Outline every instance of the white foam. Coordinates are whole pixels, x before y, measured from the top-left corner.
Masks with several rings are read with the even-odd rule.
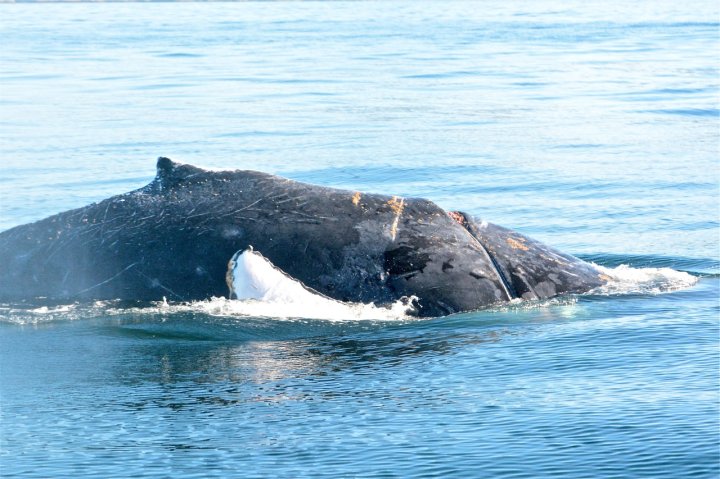
[[[78,306],[75,304],[70,304],[66,305],[59,305],[51,307],[44,306],[29,310],[28,312],[34,314],[38,315],[53,314],[62,314],[69,313],[74,310]]]
[[[413,308],[405,301],[398,301],[387,307],[379,307],[372,304],[336,302],[332,304],[314,301],[307,303],[284,299],[259,300],[255,299],[231,300],[223,298],[214,297],[208,300],[187,303],[163,305],[159,302],[156,311],[169,313],[180,312],[195,312],[207,314],[213,316],[236,317],[261,317],[277,319],[316,319],[340,322],[344,321],[367,320],[394,321],[411,319],[408,313]]]
[[[591,291],[591,294],[607,295],[630,294],[658,294],[690,288],[698,282],[699,278],[688,273],[675,270],[666,267],[660,268],[634,268],[627,265],[623,265],[613,268],[593,265],[610,278],[606,284]]]
[[[23,325],[30,324],[37,324],[58,321],[73,320],[96,316],[102,314],[105,310],[109,302],[101,302],[99,301],[91,304],[82,304],[76,303],[48,306],[43,306],[35,308],[7,307],[3,305],[0,309],[0,322],[5,322]]]

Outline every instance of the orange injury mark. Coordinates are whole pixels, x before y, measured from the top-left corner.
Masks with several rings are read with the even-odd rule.
[[[388,200],[387,204],[390,206],[391,210],[395,213],[395,217],[391,227],[390,233],[393,240],[395,240],[397,233],[398,225],[400,216],[404,209],[404,199],[396,196],[393,196],[391,200]]]
[[[508,238],[506,241],[509,246],[514,249],[519,249],[524,251],[528,251],[530,249],[524,243],[525,240],[521,238],[516,239],[514,238]]]
[[[352,202],[356,207],[359,203],[361,198],[361,193],[356,191],[352,197]]]
[[[464,226],[466,224],[466,220],[464,216],[460,213],[455,211],[451,211],[447,213],[453,220],[460,224]]]
[[[404,208],[404,199],[393,195],[392,199],[388,200],[387,203],[395,214],[397,215],[401,214]]]

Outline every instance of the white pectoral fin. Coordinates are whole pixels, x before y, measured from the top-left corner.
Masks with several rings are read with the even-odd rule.
[[[229,261],[226,278],[231,298],[239,301],[229,301],[233,306],[233,310],[254,316],[285,317],[298,317],[333,320],[352,319],[406,319],[406,313],[413,310],[412,305],[401,300],[386,307],[377,307],[373,304],[345,303],[331,298],[306,286],[277,267],[260,253],[250,249],[238,251]]]
[[[337,302],[309,289],[299,281],[293,278],[274,265],[260,253],[251,249],[238,251],[228,263],[227,281],[232,299],[245,300],[251,299],[268,302],[275,302],[279,301],[289,303],[326,301]]]

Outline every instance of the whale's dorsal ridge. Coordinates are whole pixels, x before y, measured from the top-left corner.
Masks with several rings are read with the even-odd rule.
[[[171,188],[177,184],[197,174],[206,172],[202,169],[191,165],[179,163],[174,161],[169,158],[162,156],[158,158],[156,167],[157,171],[154,183],[158,185],[163,190]]]
[[[157,167],[157,175],[160,176],[169,172],[173,170],[178,164],[169,158],[161,156],[157,160],[156,169]]]

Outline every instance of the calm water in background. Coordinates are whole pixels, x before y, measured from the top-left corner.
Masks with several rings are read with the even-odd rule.
[[[714,2],[603,2],[601,7],[540,1],[455,3],[312,3],[0,5],[0,230],[140,187],[152,179],[157,155],[216,168],[256,169],[318,184],[431,199],[515,229],[603,265],[678,269],[701,277],[694,287],[660,295],[630,282],[623,294],[586,296],[421,321],[358,321],[237,317],[200,311],[124,310],[106,305],[74,305],[48,311],[0,311],[0,474],[4,477],[340,477],[719,477],[718,388],[719,241],[720,14]]]

